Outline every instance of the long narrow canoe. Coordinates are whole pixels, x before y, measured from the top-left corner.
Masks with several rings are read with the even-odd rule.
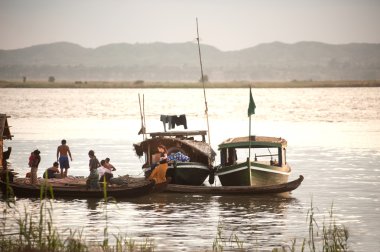
[[[47,197],[62,198],[102,198],[106,195],[107,197],[122,198],[138,197],[153,192],[155,184],[154,181],[145,180],[141,180],[137,183],[129,183],[125,185],[107,187],[105,195],[102,185],[99,189],[87,189],[85,185],[58,185],[48,186],[38,185],[34,185],[19,183],[9,183],[7,187],[5,182],[0,180],[0,184],[3,194],[10,192],[12,196],[21,197],[29,197],[40,198],[41,193]]]
[[[264,194],[275,194],[280,193],[289,192],[298,188],[301,184],[304,178],[301,174],[298,179],[290,182],[280,184],[267,186],[190,186],[184,185],[168,184],[164,192],[187,193],[212,194],[218,195],[227,194],[255,195]]]

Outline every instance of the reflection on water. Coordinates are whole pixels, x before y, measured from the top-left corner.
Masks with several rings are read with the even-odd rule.
[[[292,180],[302,174],[305,178],[301,186],[287,197],[268,197],[156,194],[104,204],[103,200],[53,200],[53,218],[62,235],[68,233],[68,229],[82,229],[87,241],[99,241],[103,239],[104,228],[108,227],[109,234],[120,234],[134,238],[150,237],[155,240],[156,251],[184,251],[211,250],[219,226],[223,226],[223,234],[227,237],[233,233],[245,242],[243,247],[251,250],[268,251],[296,238],[299,242],[308,235],[306,218],[311,200],[318,209],[315,217],[322,223],[333,203],[337,222],[346,224],[350,232],[350,247],[355,251],[377,251],[380,246],[380,228],[378,218],[380,214],[380,127],[379,88],[325,89],[261,89],[253,91],[257,108],[252,127],[254,134],[283,137],[288,140],[287,159],[293,169]],[[117,169],[115,176],[127,174],[141,175],[142,160],[135,156],[132,145],[143,138],[137,133],[141,127],[137,93],[144,93],[146,98],[147,124],[149,131],[162,130],[162,124],[158,120],[160,113],[187,114],[189,129],[205,129],[203,94],[201,90],[164,90],[171,98],[181,94],[181,103],[176,99],[170,99],[163,104],[155,102],[162,90],[71,90],[3,89],[0,93],[1,112],[12,116],[9,121],[14,139],[4,143],[13,147],[11,157],[12,167],[22,175],[28,171],[27,160],[30,152],[36,148],[40,148],[42,159],[38,175],[55,161],[57,148],[62,138],[66,138],[73,154],[72,166],[69,171],[69,175],[88,176],[88,150],[94,149],[98,158],[110,157]],[[226,138],[248,133],[248,119],[246,115],[248,104],[248,93],[242,89],[219,89],[208,91],[211,137],[213,148]],[[25,206],[31,212],[39,214],[40,200],[18,198],[16,208],[22,215]],[[112,102],[99,102],[99,97],[111,97]],[[14,226],[8,225],[8,229],[18,229]],[[6,204],[1,201],[0,210]]]
[[[90,210],[96,210],[100,205],[103,200],[90,198],[86,200],[87,204],[87,208]]]
[[[197,250],[211,249],[213,241],[217,234],[218,226],[222,226],[224,235],[228,237],[233,233],[243,240],[246,248],[266,250],[288,243],[295,238],[301,240],[308,235],[306,218],[311,200],[318,209],[316,215],[322,224],[323,216],[327,217],[329,208],[334,204],[334,214],[338,222],[342,221],[350,230],[350,245],[355,250],[361,250],[363,245],[370,251],[376,250],[379,245],[377,237],[379,233],[378,217],[380,213],[379,201],[380,189],[380,171],[376,166],[380,161],[378,152],[371,150],[352,150],[329,148],[296,147],[289,150],[288,160],[295,169],[291,179],[302,173],[305,178],[301,186],[287,197],[259,196],[235,196],[191,195],[162,193],[153,194],[138,198],[120,200],[106,204],[101,200],[70,200],[58,199],[54,201],[54,221],[63,234],[69,229],[83,228],[83,232],[89,241],[102,241],[104,228],[108,227],[109,234],[120,234],[135,238],[151,237],[158,246],[157,251],[178,250],[186,251],[190,248]],[[23,212],[24,205],[38,215],[39,200],[18,199],[16,208]]]
[[[53,219],[62,233],[67,233],[69,229],[83,229],[88,241],[102,241],[104,229],[107,226],[109,234],[121,234],[130,237],[149,237],[154,239],[159,251],[165,251],[169,248],[173,250],[202,250],[211,249],[213,241],[217,234],[218,227],[222,227],[223,234],[227,239],[232,234],[237,234],[239,238],[243,240],[246,248],[265,249],[272,246],[280,246],[284,239],[284,234],[287,230],[287,215],[288,207],[295,207],[299,206],[298,200],[292,197],[283,198],[274,196],[270,198],[263,196],[258,197],[246,196],[239,197],[233,196],[191,195],[187,195],[172,193],[158,193],[142,197],[118,201],[105,204],[103,200],[90,199],[82,200],[66,200],[62,199],[53,201]],[[37,213],[40,207],[39,200],[20,199],[17,204],[26,206],[29,211]]]

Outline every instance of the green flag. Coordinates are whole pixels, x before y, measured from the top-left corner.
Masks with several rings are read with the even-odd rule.
[[[248,116],[252,116],[250,115],[255,114],[255,110],[256,106],[252,96],[251,87],[250,88],[250,98],[248,110]]]

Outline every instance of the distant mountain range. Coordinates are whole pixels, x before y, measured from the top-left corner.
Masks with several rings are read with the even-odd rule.
[[[125,43],[105,45],[94,49],[82,47],[76,44],[65,42],[59,42],[12,50],[0,50],[0,80],[22,80],[23,76],[30,80],[47,80],[49,76],[54,76],[57,81],[133,81],[137,80],[152,81],[184,81],[197,82],[200,78],[200,69],[197,44],[189,42],[185,43],[168,43],[132,44]],[[221,51],[214,47],[207,45],[201,45],[204,72],[211,82],[234,81],[280,81],[303,80],[371,80],[380,79],[380,44],[371,44],[359,43],[336,45],[327,44],[316,42],[302,42],[291,44],[275,42],[235,51]]]

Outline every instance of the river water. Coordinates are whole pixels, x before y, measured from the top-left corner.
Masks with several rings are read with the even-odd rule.
[[[235,233],[247,250],[269,251],[273,248],[289,243],[295,238],[299,244],[309,234],[306,219],[311,203],[316,207],[316,218],[322,223],[332,206],[336,221],[346,226],[350,232],[349,247],[355,251],[380,251],[380,220],[380,88],[311,88],[307,89],[253,89],[253,95],[256,105],[256,114],[252,116],[252,132],[257,135],[283,137],[288,141],[287,158],[293,169],[290,181],[302,175],[306,178],[301,186],[287,197],[250,197],[167,194],[154,194],[140,198],[120,201],[106,206],[101,202],[92,200],[55,200],[53,205],[54,221],[62,233],[68,232],[67,228],[80,229],[88,241],[102,241],[105,226],[111,234],[122,234],[139,241],[147,237],[153,239],[156,251],[210,251],[220,226],[225,238]],[[14,137],[12,141],[5,141],[5,147],[12,146],[13,150],[10,160],[13,169],[23,175],[28,171],[27,163],[30,152],[37,148],[41,151],[42,159],[38,175],[42,175],[44,168],[50,167],[55,160],[56,149],[62,139],[66,139],[73,155],[69,175],[88,176],[88,150],[93,149],[100,160],[108,156],[117,169],[116,175],[142,176],[141,169],[143,162],[134,153],[132,144],[143,139],[137,133],[141,128],[138,95],[144,96],[147,132],[164,130],[159,118],[160,114],[187,114],[188,128],[194,130],[207,129],[203,91],[199,89],[13,89],[0,89],[0,112],[12,116],[8,120]],[[210,128],[211,144],[216,151],[217,145],[226,138],[247,135],[249,131],[247,112],[249,97],[249,89],[206,89]],[[38,213],[39,201],[30,199],[18,199],[15,206],[19,209]],[[0,209],[6,206],[0,201]]]

